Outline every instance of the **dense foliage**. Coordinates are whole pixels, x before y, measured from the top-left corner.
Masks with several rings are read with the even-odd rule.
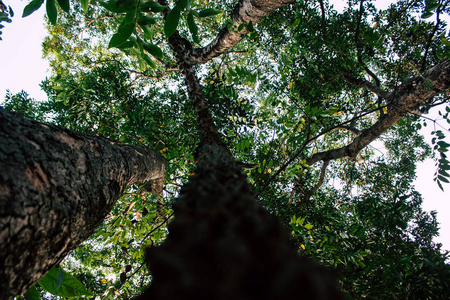
[[[431,239],[439,233],[435,214],[421,211],[421,197],[412,184],[415,174],[415,164],[434,153],[417,132],[427,121],[420,116],[434,106],[448,103],[447,93],[425,100],[370,146],[363,149],[354,159],[347,157],[317,163],[310,160],[313,154],[345,146],[390,110],[390,104],[372,89],[355,84],[357,78],[364,78],[376,88],[394,90],[412,76],[422,72],[449,56],[446,25],[440,16],[449,12],[449,3],[428,1],[398,1],[385,10],[378,10],[372,2],[351,1],[341,14],[325,1],[298,1],[280,9],[257,24],[249,24],[232,30],[246,31],[244,39],[225,54],[195,67],[202,81],[205,94],[218,130],[236,158],[247,165],[246,172],[260,203],[279,218],[292,232],[292,238],[301,253],[336,269],[342,289],[350,299],[447,299],[450,294],[448,256]],[[48,26],[49,36],[43,41],[43,53],[52,66],[53,75],[41,84],[49,100],[36,102],[23,93],[6,95],[4,106],[27,117],[80,131],[104,136],[118,143],[141,144],[161,152],[168,160],[168,174],[163,195],[153,195],[145,185],[131,187],[95,234],[66,259],[62,267],[83,282],[88,290],[104,299],[127,299],[140,293],[148,282],[148,272],[143,262],[144,248],[163,242],[167,232],[165,227],[172,214],[170,204],[194,169],[194,153],[199,141],[194,114],[167,40],[176,30],[195,45],[202,45],[214,38],[221,24],[233,24],[227,17],[235,2],[181,1],[169,4],[172,9],[164,22],[159,13],[165,6],[153,1],[82,1],[71,4],[69,15],[69,1],[47,1]],[[449,165],[445,152],[448,146],[442,130],[436,133],[434,152],[439,168],[436,179],[440,187],[447,182]],[[32,0],[28,11],[39,7],[42,1]],[[442,110],[445,120],[450,109]]]

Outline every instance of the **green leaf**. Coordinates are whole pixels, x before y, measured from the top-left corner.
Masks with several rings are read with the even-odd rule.
[[[434,13],[429,11],[427,11],[421,15],[421,16],[422,19],[426,19],[432,16],[433,16]]]
[[[153,56],[157,58],[161,59],[163,58],[163,54],[161,49],[157,46],[151,43],[149,43],[143,42],[142,44],[144,49],[148,52]]]
[[[89,4],[89,0],[81,0],[81,5],[83,9],[84,12],[87,13]]]
[[[139,7],[140,7],[142,11],[146,11],[159,12],[165,9],[167,7],[162,5],[154,1],[150,1],[148,2],[140,3]]]
[[[140,25],[148,25],[148,24],[152,25],[156,23],[157,19],[158,18],[146,16],[142,16],[137,19],[137,23]]]
[[[132,23],[128,23],[119,27],[118,32],[112,36],[108,46],[110,48],[119,46],[123,43],[130,37],[134,30],[134,24]]]
[[[125,10],[128,12],[132,11],[136,12],[136,8],[137,4],[136,0],[116,0],[118,1],[114,4],[116,8]]]
[[[57,10],[55,0],[47,0],[46,3],[46,12],[49,19],[52,24],[55,25],[57,20]]]
[[[127,40],[127,41],[116,47],[117,48],[121,50],[132,48],[136,45],[136,43],[132,41]]]
[[[440,168],[438,172],[439,174],[446,177],[450,177],[450,174],[445,171],[444,169]]]
[[[399,263],[404,264],[410,262],[412,258],[412,256],[405,256],[407,257],[402,257],[399,261]]]
[[[427,4],[425,8],[425,10],[429,12],[430,11],[437,9],[440,5],[439,3],[429,3],[431,4]]]
[[[68,0],[58,0],[58,3],[61,8],[64,12],[69,13],[70,11],[70,1]]]
[[[25,300],[40,300],[40,295],[35,285],[32,285],[23,296]]]
[[[133,5],[127,6],[116,6],[117,2],[116,0],[112,0],[108,2],[104,2],[100,1],[99,4],[108,10],[115,13],[124,13],[133,11],[136,12],[136,4],[135,2],[133,7]]]
[[[437,177],[439,181],[445,182],[446,183],[450,183],[450,182],[446,177],[439,175]]]
[[[147,55],[145,54],[144,53],[143,58],[151,68],[155,68],[156,66],[155,62]]]
[[[303,226],[308,230],[310,230],[315,226],[311,224],[307,224]]]
[[[176,6],[181,10],[179,11],[186,9],[188,5],[188,0],[178,0]]]
[[[6,13],[0,13],[0,22],[1,22],[5,21],[3,22],[11,23],[12,21],[8,16],[8,14]]]
[[[439,180],[437,182],[439,188],[443,191],[444,191],[443,187]]]
[[[190,33],[191,31],[192,37],[195,43],[200,43],[198,36],[198,28],[196,24],[192,13],[189,13],[187,16],[187,22]]]
[[[169,13],[166,18],[165,21],[164,28],[164,32],[167,38],[169,37],[175,32],[179,22],[180,16],[180,9],[175,6]]]
[[[254,30],[254,28],[251,19],[247,25],[247,29],[249,32],[253,32]]]
[[[136,15],[136,10],[134,9],[126,13],[124,20],[123,20],[121,25],[133,23],[135,23]]]
[[[58,270],[58,274],[55,290],[58,290],[61,286],[63,282],[63,271],[61,267],[59,267]]]
[[[31,14],[38,9],[39,9],[44,1],[45,0],[33,0],[24,8],[23,12],[22,17],[25,17]]]
[[[444,37],[441,38],[442,43],[448,46],[450,46],[450,41],[448,41],[448,39]]]
[[[44,290],[52,294],[57,296],[70,298],[71,297],[92,296],[92,293],[86,289],[82,283],[76,278],[70,274],[66,272],[61,269],[62,275],[62,281],[61,285],[57,289],[57,285],[60,272],[60,268],[54,266],[38,283]]]
[[[218,9],[208,8],[199,12],[199,17],[201,17],[201,18],[215,15],[220,14],[222,11]]]
[[[154,35],[153,34],[152,32],[147,25],[140,25],[142,24],[139,25],[143,31],[145,36],[146,36],[150,39],[152,39]]]
[[[441,147],[450,147],[450,144],[444,141],[438,141],[437,144]]]

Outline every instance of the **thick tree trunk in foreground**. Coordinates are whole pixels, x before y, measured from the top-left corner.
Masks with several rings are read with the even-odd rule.
[[[88,237],[106,216],[127,185],[146,180],[156,179],[165,176],[165,160],[160,154],[143,147],[114,145],[105,139],[55,127],[28,120],[0,108],[0,264],[2,268],[0,279],[0,299],[9,299],[26,291],[28,287],[37,281],[52,267],[59,263],[67,254]]]
[[[149,265],[152,272],[152,285],[138,300],[185,299],[213,299],[217,300],[264,299],[341,299],[334,284],[333,279],[325,268],[320,267],[308,260],[298,256],[295,247],[290,244],[288,232],[281,225],[276,218],[256,203],[246,179],[226,148],[216,144],[209,144],[201,147],[196,173],[191,178],[191,182],[183,187],[179,198],[174,206],[175,218],[169,225],[169,236],[162,245],[148,251]]]

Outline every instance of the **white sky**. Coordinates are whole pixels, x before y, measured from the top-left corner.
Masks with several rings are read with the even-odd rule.
[[[26,18],[21,18],[23,8],[29,1],[9,0],[3,0],[6,5],[10,5],[14,9],[15,15],[12,23],[1,23],[6,26],[2,29],[2,41],[0,41],[0,103],[8,88],[14,94],[24,90],[37,100],[47,99],[45,93],[40,90],[39,84],[48,74],[49,64],[42,59],[41,48],[41,43],[46,33],[43,24],[44,7]],[[415,182],[417,189],[424,197],[423,209],[427,211],[437,210],[437,218],[441,228],[439,236],[433,241],[443,243],[443,249],[450,250],[450,184],[443,184],[447,192],[442,192],[433,180],[436,169],[433,160],[429,159],[425,163],[419,164],[417,173],[418,177]],[[427,142],[431,141],[430,131],[434,128],[430,125],[420,131],[426,136]],[[387,8],[386,1],[375,1],[375,5],[380,8]],[[437,114],[436,110],[427,117],[436,118]],[[441,122],[447,129],[450,125]],[[334,0],[336,7],[340,0]]]

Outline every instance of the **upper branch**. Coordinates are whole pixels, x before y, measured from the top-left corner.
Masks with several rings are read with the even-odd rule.
[[[239,32],[236,30],[239,25],[249,23],[250,21],[254,24],[258,23],[261,19],[281,7],[294,2],[294,0],[240,0],[234,9],[231,16],[232,24],[231,30],[226,27],[222,28],[220,32],[212,42],[203,48],[197,48],[193,50],[190,56],[190,60],[199,63],[204,63],[213,58],[219,56],[232,47],[240,42],[247,32],[245,27]]]
[[[330,160],[345,157],[349,157],[354,158],[358,153],[362,149],[373,141],[385,132],[405,115],[413,108],[422,102],[450,88],[450,60],[444,60],[439,64],[420,75],[411,78],[404,83],[395,91],[388,94],[386,99],[390,99],[388,113],[384,115],[372,126],[362,131],[360,135],[355,138],[352,143],[340,148],[317,153],[307,159],[306,162],[309,166],[321,160]]]

